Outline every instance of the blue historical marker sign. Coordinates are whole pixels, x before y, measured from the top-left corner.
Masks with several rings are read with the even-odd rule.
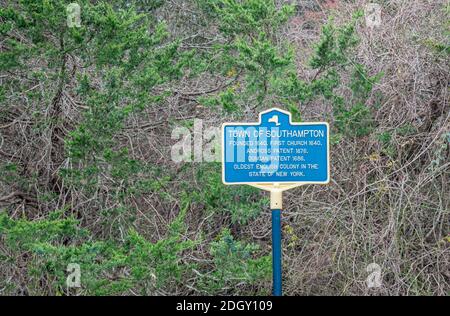
[[[304,123],[291,123],[291,113],[278,109],[272,109],[261,113],[259,123],[224,123],[223,128],[222,145],[223,183],[228,184],[255,184],[278,183],[296,183],[300,184],[315,183],[327,184],[330,180],[329,143],[329,124],[324,122]]]

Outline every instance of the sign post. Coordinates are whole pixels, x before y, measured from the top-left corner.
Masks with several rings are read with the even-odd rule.
[[[282,296],[282,265],[281,242],[281,220],[282,198],[282,191],[271,191],[271,201],[272,223],[272,254],[273,276],[273,296]]]
[[[330,179],[329,144],[329,124],[324,122],[304,123],[292,123],[290,113],[276,108],[260,113],[259,123],[224,123],[222,129],[222,173],[223,183],[227,185],[245,184],[270,192],[272,217],[273,285],[273,295],[282,296],[281,224],[282,192],[306,184],[328,184]]]

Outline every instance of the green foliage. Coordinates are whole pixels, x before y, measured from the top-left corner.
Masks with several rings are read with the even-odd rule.
[[[82,234],[82,232],[77,230],[76,227],[77,221],[72,218],[60,220],[58,219],[51,219],[43,221],[38,221],[34,222],[23,219],[14,221],[7,217],[3,212],[0,216],[0,234],[5,235],[6,237],[6,243],[13,248],[23,248],[27,250],[32,249],[36,242],[44,240],[48,242],[54,242],[59,241],[63,238],[68,236],[72,237],[78,234]]]
[[[186,250],[191,249],[195,246],[195,242],[190,240],[185,240],[183,237],[186,231],[186,227],[184,221],[188,206],[188,204],[170,225],[168,231],[168,237],[155,243],[150,243],[136,232],[131,231],[127,245],[128,250],[132,255],[127,258],[127,262],[132,268],[132,274],[136,280],[150,280],[154,277],[156,286],[158,288],[162,287],[174,282],[180,282],[183,275],[189,272],[193,265],[183,262],[180,255]],[[146,268],[149,264],[151,268]]]
[[[203,10],[209,9],[208,14],[218,20],[222,34],[228,40],[221,44],[216,44],[213,51],[215,67],[221,71],[223,75],[245,79],[223,92],[218,93],[216,97],[202,99],[202,103],[211,106],[221,105],[227,112],[236,112],[245,104],[253,103],[257,106],[278,106],[283,105],[291,111],[300,119],[299,105],[307,103],[322,97],[333,102],[337,130],[346,136],[359,137],[368,135],[373,129],[374,124],[371,112],[366,104],[371,94],[374,85],[382,75],[369,76],[363,66],[354,62],[351,58],[351,51],[358,43],[355,29],[362,13],[356,12],[352,21],[340,27],[336,27],[331,21],[323,27],[321,39],[316,46],[309,64],[317,72],[315,77],[309,82],[298,77],[293,51],[287,44],[276,40],[277,30],[291,15],[294,9],[290,6],[276,7],[273,1],[238,1],[204,0],[198,2]],[[353,66],[352,78],[349,86],[353,93],[351,100],[347,100],[335,93],[343,84],[340,74],[350,66]]]
[[[15,183],[19,184],[21,179],[18,172],[19,166],[15,163],[1,163],[0,166],[0,177],[2,178],[3,182],[10,184]]]
[[[410,123],[405,123],[405,124],[396,128],[396,133],[401,136],[408,136],[416,134],[418,131],[416,127],[415,127]]]
[[[449,154],[450,150],[450,132],[444,132],[440,137],[437,142],[436,147],[437,147],[433,153],[433,159],[430,168],[431,171],[435,171],[443,165],[448,159]]]
[[[350,86],[352,93],[351,105],[349,109],[342,104],[342,102],[336,102],[335,105],[336,125],[339,131],[346,135],[359,137],[368,135],[374,130],[374,122],[370,108],[367,106],[367,102],[376,83],[381,79],[382,73],[380,73],[374,76],[370,77],[362,64],[355,64],[353,73],[352,74]]]
[[[228,112],[235,112],[239,110],[239,106],[235,103],[236,94],[232,88],[230,88],[225,91],[219,94],[219,104],[221,104],[224,109]]]
[[[370,109],[364,104],[359,102],[352,106],[348,109],[345,107],[343,99],[336,98],[334,103],[335,107],[335,112],[336,126],[339,132],[347,136],[354,137],[368,136],[373,130],[373,124],[372,115]]]
[[[319,74],[323,73],[322,78],[317,79],[312,82],[313,94],[321,94],[327,99],[332,100],[334,110],[335,126],[340,134],[351,137],[356,137],[367,136],[373,131],[374,123],[371,111],[367,104],[373,90],[374,85],[381,79],[382,73],[370,77],[363,65],[354,62],[351,57],[350,50],[358,44],[358,39],[355,33],[356,24],[361,16],[361,12],[357,12],[354,16],[353,21],[341,27],[336,28],[331,22],[323,27],[321,39],[316,46],[315,54],[312,58],[310,64]],[[351,81],[350,79],[349,87],[352,92],[352,97],[348,100],[334,92],[342,84],[338,69],[345,71],[349,66],[352,66]]]
[[[199,6],[207,16],[210,23],[218,23],[220,32],[225,40],[215,44],[210,56],[213,67],[225,76],[232,77],[236,79],[243,77],[243,84],[238,91],[228,89],[226,93],[219,93],[215,102],[210,99],[204,100],[207,105],[221,105],[227,112],[234,112],[249,102],[256,103],[256,106],[273,104],[274,100],[268,98],[276,95],[275,91],[275,83],[289,67],[293,67],[293,52],[287,44],[280,45],[276,40],[276,33],[281,26],[294,12],[293,7],[285,5],[278,9],[274,1],[251,0],[247,1],[225,0],[196,0]]]
[[[176,63],[177,53],[177,43],[173,42],[166,43],[167,33],[164,23],[154,24],[152,20],[146,16],[137,14],[134,10],[114,10],[110,4],[102,3],[92,9],[92,18],[85,23],[91,22],[96,33],[93,41],[86,49],[86,63],[95,62],[99,74],[106,83],[104,89],[94,89],[85,75],[79,88],[86,96],[86,100],[89,110],[85,115],[85,120],[70,136],[67,143],[69,154],[75,160],[83,160],[90,159],[110,148],[114,145],[112,138],[123,126],[124,121],[134,112],[141,110],[153,102],[158,102],[162,100],[161,96],[153,96],[149,94],[149,89],[157,85],[179,77],[182,65]],[[93,56],[97,60],[91,61],[89,56]],[[133,25],[133,33],[128,31]]]
[[[202,281],[201,286],[208,293],[221,293],[231,291],[235,294],[238,286],[249,285],[253,285],[258,282],[262,282],[269,279],[272,271],[271,266],[271,256],[266,256],[254,257],[259,251],[259,247],[255,244],[239,242],[235,240],[228,229],[224,229],[218,237],[216,241],[211,244],[211,254],[213,258],[213,268],[211,273],[206,275]]]
[[[185,217],[188,207],[187,205],[169,226],[166,237],[153,243],[132,229],[121,242],[91,240],[91,235],[86,229],[81,229],[78,221],[72,218],[63,218],[63,212],[56,212],[50,215],[48,219],[33,221],[23,219],[13,220],[4,213],[0,213],[0,237],[6,241],[6,245],[12,254],[24,251],[30,252],[31,258],[26,276],[33,294],[39,294],[39,282],[45,281],[50,287],[53,294],[70,294],[72,290],[66,288],[67,266],[72,263],[79,264],[81,269],[81,288],[76,290],[79,294],[92,295],[118,295],[127,293],[131,289],[144,295],[152,294],[156,289],[178,287],[188,275],[192,275],[192,270],[202,268],[183,259],[183,252],[193,249],[199,242],[184,238],[186,232]],[[233,289],[237,285],[251,285],[267,280],[271,272],[270,256],[257,256],[260,251],[258,246],[236,241],[226,229],[210,245],[213,269],[198,280],[198,287],[209,294],[220,293]],[[13,264],[9,253],[0,253],[5,259],[5,264]]]
[[[450,36],[450,4],[447,4],[443,9],[444,12],[447,18],[443,23],[442,27],[443,31],[442,30],[444,40],[440,40],[433,38],[428,38],[423,41],[425,45],[434,51],[436,55],[446,58],[450,55],[450,44],[449,40]]]
[[[337,142],[342,136],[355,137],[367,136],[373,131],[375,123],[373,119],[371,110],[367,105],[375,84],[380,80],[382,73],[370,77],[364,66],[353,61],[351,57],[353,48],[359,43],[355,32],[356,26],[361,16],[358,11],[354,16],[352,21],[340,27],[335,26],[331,21],[323,27],[320,41],[315,46],[314,54],[310,61],[310,65],[316,72],[315,78],[309,82],[299,79],[294,71],[288,71],[284,78],[278,80],[277,93],[284,96],[283,103],[295,114],[296,103],[307,103],[321,97],[332,102],[334,111],[334,125],[338,133],[334,138]],[[338,93],[341,87],[345,87],[346,83],[341,78],[341,74],[351,70],[351,79],[347,86],[352,92],[351,98],[345,98]]]
[[[129,157],[127,150],[119,147],[116,136],[123,128],[128,118],[149,106],[162,102],[167,94],[155,94],[150,91],[153,87],[182,78],[184,66],[189,66],[193,57],[192,51],[179,51],[179,41],[170,39],[165,22],[157,22],[153,15],[139,12],[145,4],[139,1],[106,1],[94,2],[86,0],[76,2],[81,6],[82,22],[80,28],[67,28],[66,1],[51,0],[47,1],[22,1],[16,4],[8,4],[0,10],[2,22],[1,34],[6,35],[5,50],[0,51],[0,71],[26,70],[28,62],[45,64],[43,75],[36,79],[31,71],[26,74],[32,82],[37,79],[51,91],[45,102],[52,112],[53,100],[57,100],[59,94],[73,78],[79,78],[77,91],[86,110],[82,112],[83,120],[66,135],[65,146],[70,164],[70,168],[59,168],[63,179],[89,196],[96,194],[105,182],[112,185],[111,197],[123,200],[128,192],[141,190],[133,187],[154,176],[152,170],[144,170],[141,163]],[[37,112],[35,126],[38,130],[47,129],[57,123],[54,119]],[[145,10],[153,10],[162,5],[162,1],[146,1]],[[70,73],[68,61],[75,56],[79,57],[77,61],[80,65]],[[16,91],[25,91],[26,87],[6,82]],[[18,31],[25,40],[19,40],[13,33]],[[91,81],[102,82],[101,86]],[[25,46],[28,39],[32,42]]]
[[[374,84],[375,84],[382,78],[382,73],[377,74],[377,75],[370,77],[362,64],[354,64],[354,70],[352,75],[350,87],[353,93],[353,99],[358,100],[366,100],[370,95],[373,89]]]
[[[183,276],[191,270],[193,266],[184,262],[180,259],[183,251],[191,249],[195,246],[194,242],[183,237],[186,230],[184,219],[187,208],[186,206],[169,226],[167,237],[153,243],[148,241],[135,231],[130,231],[123,242],[101,241],[91,241],[89,231],[79,228],[79,222],[72,218],[61,218],[62,212],[51,214],[49,219],[35,221],[23,220],[12,220],[5,213],[0,214],[0,236],[5,237],[6,244],[12,251],[31,251],[33,257],[29,272],[30,282],[36,282],[40,279],[46,278],[55,293],[66,293],[65,282],[67,277],[66,270],[68,264],[73,263],[79,264],[81,268],[81,291],[85,294],[100,295],[113,295],[126,293],[130,289],[141,290],[143,294],[149,294],[156,289],[172,285],[181,282]]]
[[[281,9],[277,9],[275,1],[271,1],[249,0],[245,1],[233,0],[196,0],[200,7],[212,17],[218,19],[220,27],[220,31],[226,34],[234,35],[239,34],[256,34],[262,31],[270,33],[274,32],[278,28],[293,14],[294,10],[293,6],[284,5]]]
[[[247,186],[224,186],[221,179],[220,166],[216,165],[200,169],[197,177],[198,181],[202,185],[196,190],[189,194],[190,199],[195,202],[204,205],[207,211],[222,214],[230,215],[231,222],[245,225],[251,220],[257,217],[268,204],[268,198],[261,196],[260,190]]]
[[[327,67],[346,64],[348,61],[348,50],[353,47],[358,43],[358,39],[355,35],[355,31],[356,23],[361,16],[361,12],[357,12],[354,16],[353,21],[339,28],[337,28],[333,25],[332,20],[322,28],[322,33],[321,38],[318,44],[316,44],[315,50],[315,54],[310,62],[311,67],[315,69],[324,69]]]
[[[392,142],[393,136],[391,132],[385,132],[378,134],[378,140],[380,143],[382,148],[382,152],[388,156],[392,158],[394,157],[396,153],[396,149]]]

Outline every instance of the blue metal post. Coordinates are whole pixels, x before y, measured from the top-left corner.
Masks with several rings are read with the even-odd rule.
[[[273,268],[273,296],[282,296],[282,274],[281,245],[281,209],[272,209],[272,236]]]

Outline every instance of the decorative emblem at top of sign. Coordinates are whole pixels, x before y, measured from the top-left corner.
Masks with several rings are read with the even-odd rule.
[[[279,126],[280,124],[278,119],[278,115],[273,115],[275,116],[271,116],[273,117],[269,119],[269,122],[272,123],[272,122],[276,124],[276,126]]]
[[[273,123],[276,125],[274,126],[279,126],[283,124],[283,123],[287,124],[291,123],[291,113],[288,112],[280,109],[275,108],[271,108],[273,109],[270,109],[260,113],[260,123],[264,123],[265,122],[269,123]]]
[[[322,122],[298,123],[292,123],[290,113],[276,107],[260,113],[258,123],[223,123],[222,149],[223,161],[223,183],[228,184],[277,184],[282,183],[287,184],[328,183],[330,178],[329,167],[329,128],[328,123]]]

